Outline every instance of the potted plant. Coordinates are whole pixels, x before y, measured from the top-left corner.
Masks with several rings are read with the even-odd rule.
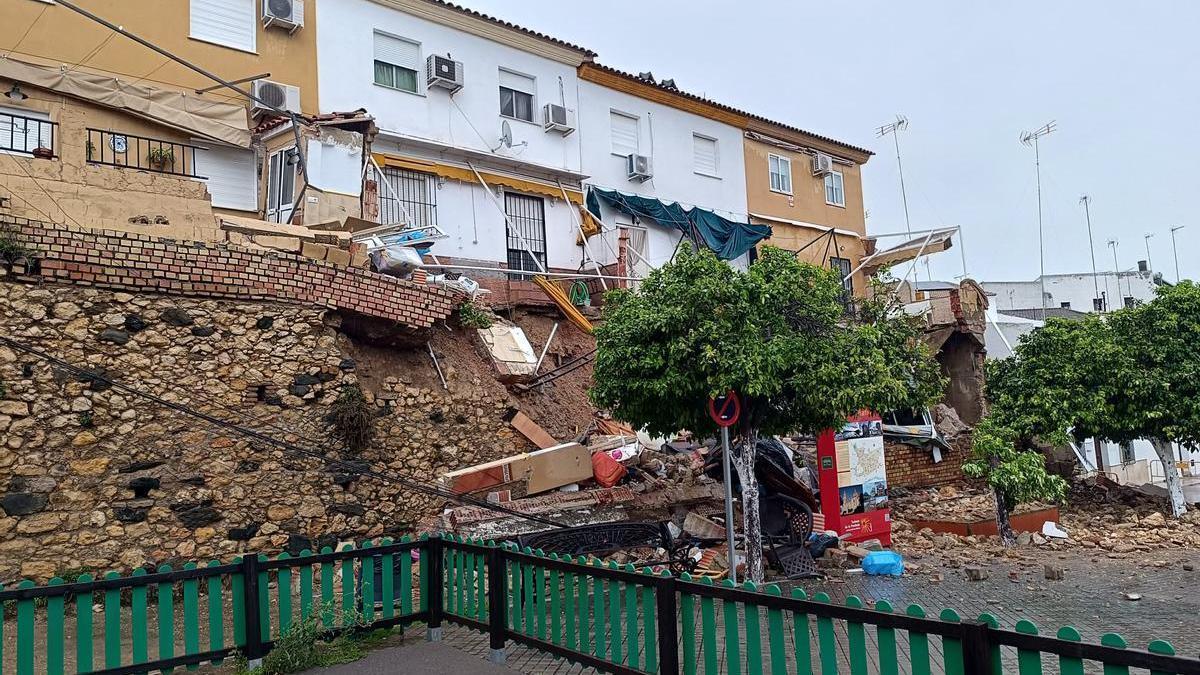
[[[169,147],[159,146],[150,149],[148,153],[148,159],[151,165],[157,169],[161,170],[168,166],[173,166],[174,160],[173,148]]]
[[[33,157],[40,159],[52,159],[54,155],[52,148],[40,146],[32,150]]]
[[[96,148],[95,144],[91,140],[87,140],[85,145],[87,161],[92,161],[94,157],[94,153]]]

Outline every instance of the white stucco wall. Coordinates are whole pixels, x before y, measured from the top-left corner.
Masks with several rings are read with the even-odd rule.
[[[1095,296],[1095,285],[1091,274],[1073,274],[1069,275],[1046,275],[1045,280],[1045,291],[1047,295],[1046,307],[1060,307],[1062,302],[1069,302],[1071,309],[1083,312],[1093,312],[1092,300]],[[1122,308],[1124,297],[1130,296],[1141,302],[1148,302],[1155,298],[1155,287],[1150,273],[1126,272],[1117,276],[1110,272],[1099,274],[1096,279],[1102,296],[1110,298],[1109,309]],[[1041,308],[1041,285],[1038,280],[1010,282],[983,282],[982,286],[989,292],[995,294],[992,303],[1000,310]]]
[[[589,176],[586,182],[596,186],[712,210],[727,218],[746,220],[746,187],[742,133],[738,128],[585,81],[579,81],[580,108],[579,119],[583,158],[583,173]],[[652,157],[653,178],[644,182],[631,181],[627,178],[625,157],[613,154],[610,115],[612,111],[638,117],[639,153]],[[646,257],[657,266],[670,259],[680,235],[678,230],[646,221],[647,231]],[[695,171],[693,134],[716,139],[718,165],[716,175],[704,175]],[[593,252],[603,263],[615,260],[612,251],[617,248],[616,234],[609,234],[607,246],[593,238]],[[631,223],[629,218],[602,206],[604,223],[610,227]]]
[[[501,124],[499,93],[500,68],[504,68],[535,78],[534,123],[509,119],[515,146],[498,150],[496,154],[547,167],[579,171],[579,134],[564,135],[544,131],[540,122],[543,103],[562,103],[560,84],[567,108],[578,108],[576,71],[574,67],[365,0],[329,0],[318,3],[318,75],[321,112],[346,111],[364,107],[374,116],[382,134],[416,138],[456,147],[488,152],[500,144]],[[374,84],[374,44],[376,31],[419,43],[421,58],[416,95]],[[447,55],[464,63],[464,87],[451,97],[447,90],[425,87],[424,59],[431,54]]]

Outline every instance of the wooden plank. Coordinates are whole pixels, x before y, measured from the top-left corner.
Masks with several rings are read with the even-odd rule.
[[[510,409],[503,418],[507,422],[515,429],[540,449],[546,449],[560,444],[554,438],[539,425],[521,411],[514,409]]]

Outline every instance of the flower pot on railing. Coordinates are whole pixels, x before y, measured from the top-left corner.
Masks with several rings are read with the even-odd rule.
[[[158,171],[164,171],[169,168],[173,168],[175,159],[172,148],[166,148],[161,147],[150,149],[147,158],[150,165]]]
[[[33,157],[40,159],[52,159],[54,155],[52,148],[38,147],[32,151]]]

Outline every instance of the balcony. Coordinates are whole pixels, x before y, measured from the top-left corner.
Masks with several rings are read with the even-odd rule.
[[[0,152],[28,155],[47,159],[55,157],[56,140],[58,124],[49,120],[8,113],[0,113]]]
[[[204,150],[194,145],[88,128],[86,149],[88,164],[127,168],[198,179],[206,179],[196,172],[196,152]]]

